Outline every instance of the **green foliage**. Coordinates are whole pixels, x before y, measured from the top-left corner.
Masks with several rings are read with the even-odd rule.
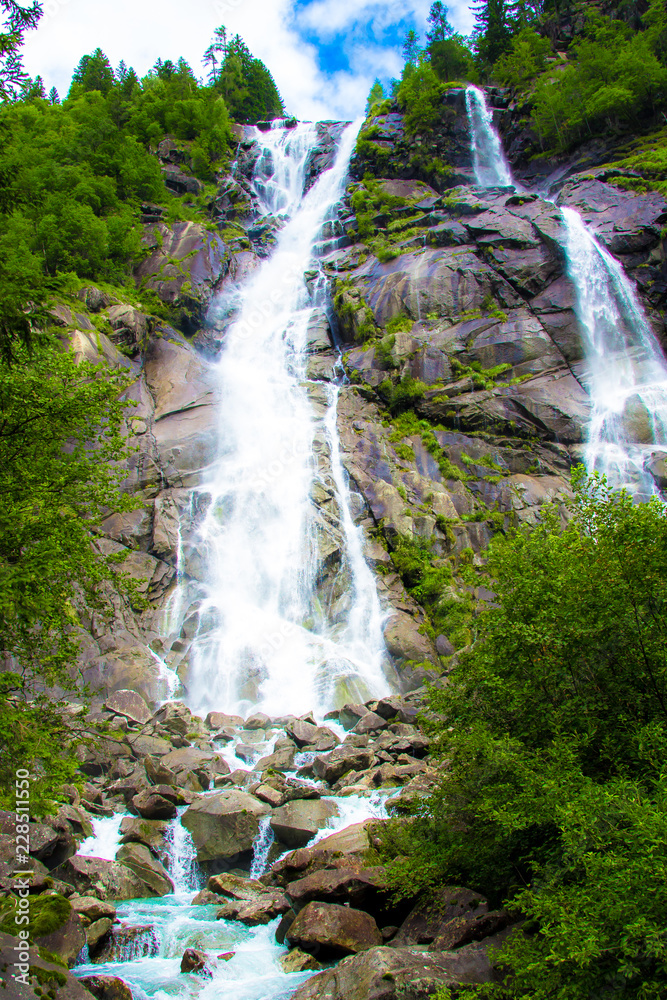
[[[431,66],[439,80],[447,82],[463,79],[476,82],[478,77],[472,53],[463,37],[457,34],[442,40],[434,41],[429,48]]]
[[[563,150],[584,137],[612,126],[636,122],[641,115],[655,113],[667,94],[667,71],[652,50],[649,36],[643,33],[631,35],[625,23],[601,18],[591,18],[587,36],[570,46],[576,60],[552,77],[548,74],[538,80],[533,97],[533,122],[542,140],[549,148]]]
[[[388,379],[384,380],[378,388],[378,393],[384,401],[392,415],[399,414],[407,410],[411,410],[417,402],[423,398],[427,389],[425,384],[409,375],[404,375],[395,385]]]
[[[511,49],[500,57],[494,66],[494,75],[503,85],[518,89],[523,89],[528,85],[545,69],[546,57],[551,53],[551,44],[549,39],[540,35],[530,27],[524,27],[512,40]]]
[[[386,323],[386,329],[388,334],[393,335],[404,332],[407,333],[411,332],[414,325],[414,320],[405,314],[398,314]]]
[[[13,0],[0,0],[3,24],[0,33],[0,101],[12,101],[29,85],[29,78],[23,68],[20,51],[23,44],[25,31],[35,28],[42,14],[42,6],[39,0],[34,0],[25,6]]]
[[[31,940],[49,935],[65,924],[69,919],[72,909],[69,900],[58,894],[29,897],[29,921],[27,928]],[[15,921],[13,909],[0,920],[0,931],[16,936],[22,925],[17,926]]]
[[[431,65],[425,58],[421,57],[417,64],[406,62],[396,95],[400,108],[404,112],[406,132],[411,135],[430,130],[437,122],[441,113],[441,98],[445,88]]]
[[[271,74],[263,62],[253,57],[245,43],[238,34],[228,42],[226,29],[222,26],[215,31],[213,42],[205,54],[204,61],[212,67],[209,78],[212,86],[223,96],[225,104],[235,121],[250,123],[271,119],[284,114],[284,105]]]
[[[502,949],[501,958],[510,975],[504,984],[465,989],[462,996],[538,1000],[556,997],[581,1000],[605,994],[623,1000],[661,996],[667,991],[667,954],[664,944],[664,908],[667,901],[667,772],[667,511],[658,499],[636,505],[625,492],[613,493],[598,476],[588,480],[580,467],[573,476],[574,495],[567,520],[554,507],[546,512],[540,525],[493,538],[489,564],[497,606],[484,611],[478,621],[481,638],[463,657],[445,688],[432,691],[430,702],[438,754],[445,762],[435,794],[408,824],[389,830],[384,851],[394,856],[389,874],[399,893],[444,883],[469,885],[528,921]]]
[[[14,364],[0,362],[0,642],[9,658],[0,677],[0,801],[9,801],[17,767],[34,769],[37,779],[31,790],[31,805],[37,810],[71,777],[77,761],[70,755],[75,736],[60,708],[59,691],[74,691],[78,680],[69,668],[76,660],[78,607],[103,612],[105,582],[113,577],[113,559],[102,559],[91,539],[91,530],[112,512],[132,510],[137,504],[119,491],[123,473],[113,465],[128,451],[123,433],[126,404],[119,397],[129,381],[125,373],[84,362],[77,364],[72,354],[55,344],[44,346],[32,354],[17,348]]]
[[[367,101],[365,114],[367,118],[371,117],[376,111],[378,107],[382,104],[385,99],[385,92],[380,80],[377,77],[369,93]]]
[[[451,358],[450,362],[454,375],[458,378],[468,377],[472,379],[475,388],[489,390],[506,383],[498,381],[499,377],[507,371],[511,370],[512,366],[507,363],[503,363],[485,370],[479,362],[474,362],[470,365],[466,365],[454,358]]]

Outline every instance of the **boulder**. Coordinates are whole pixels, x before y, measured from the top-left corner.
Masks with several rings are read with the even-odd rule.
[[[254,899],[238,900],[224,904],[217,913],[216,919],[236,920],[248,926],[266,925],[277,917],[286,913],[290,908],[290,902],[281,891],[268,891],[257,895]]]
[[[110,936],[104,942],[102,948],[95,957],[96,963],[124,962],[157,955],[159,948],[159,942],[153,925],[122,925],[115,925]]]
[[[69,901],[72,908],[83,920],[92,923],[105,918],[114,920],[116,916],[116,907],[110,903],[91,896],[83,896],[73,895],[69,897]]]
[[[370,711],[359,719],[352,731],[358,734],[364,734],[378,732],[388,726],[388,721],[378,714]]]
[[[230,788],[196,800],[184,813],[181,822],[191,832],[197,851],[198,861],[202,863],[231,858],[252,850],[254,840],[259,831],[259,818],[271,811],[270,807],[245,792]]]
[[[344,864],[348,866],[354,863],[355,870],[359,861],[359,867],[363,867],[363,857],[371,846],[369,832],[375,820],[367,820],[361,823],[354,824],[319,841],[312,848],[301,848],[287,854],[274,863],[269,874],[272,883],[285,887],[289,884],[310,874],[331,867],[337,859],[344,858]]]
[[[287,846],[293,848],[305,846],[314,835],[326,826],[328,819],[338,815],[338,809],[334,803],[322,800],[298,799],[287,803],[274,811],[271,817],[271,827],[277,839]]]
[[[98,1000],[133,1000],[133,995],[129,985],[120,978],[112,976],[99,974],[90,976],[83,977],[80,981],[83,986]]]
[[[38,990],[48,996],[57,996],[58,1000],[92,1000],[93,995],[67,968],[44,959],[40,956],[37,946],[26,946],[23,951],[16,951],[17,939],[12,935],[0,933],[0,969],[2,969],[2,1000],[33,1000]],[[30,985],[25,985],[17,979],[19,975],[28,979]],[[7,970],[12,970],[12,974],[6,975]]]
[[[334,958],[367,950],[382,944],[382,936],[372,916],[365,912],[341,905],[315,902],[309,902],[298,914],[288,931],[286,937],[290,945],[298,945],[306,951],[316,949],[322,957]]]
[[[120,864],[129,869],[146,885],[149,890],[145,895],[152,896],[164,896],[174,891],[174,885],[164,867],[151,853],[148,847],[141,843],[130,843],[121,846],[117,853],[117,860]]]
[[[45,933],[40,934],[34,938],[35,945],[62,958],[69,968],[73,966],[79,953],[86,942],[86,934],[79,914],[73,910],[69,902],[61,895],[45,895],[39,897],[31,906],[31,918],[42,928],[46,929]]]
[[[345,745],[341,745],[325,757],[316,757],[313,763],[313,770],[316,776],[324,780],[329,784],[332,785],[350,771],[364,771],[372,766],[374,759],[374,754],[372,750],[350,748]]]
[[[488,905],[484,897],[468,889],[456,887],[446,887],[441,889],[427,902],[418,902],[400,927],[390,946],[397,948],[428,944],[434,940],[442,928],[451,921],[463,919],[470,920],[488,912]]]
[[[159,763],[161,767],[167,767],[174,776],[174,780],[177,785],[197,792],[208,789],[213,775],[225,775],[230,773],[231,769],[222,757],[211,752],[201,750],[195,747],[189,746],[174,750],[161,757]]]
[[[413,1000],[428,1000],[439,990],[469,984],[480,984],[499,981],[500,977],[487,956],[487,942],[466,946],[454,952],[438,953],[427,953],[414,949],[394,949],[387,947],[376,947],[344,959],[334,968],[328,969],[309,979],[292,994],[292,1000],[369,1000],[403,1000],[406,996]]]
[[[170,823],[160,820],[150,820],[137,817],[124,817],[121,822],[120,830],[121,836],[120,844],[135,843],[143,843],[156,855],[161,856],[165,851],[165,835]]]
[[[142,725],[146,724],[151,717],[151,713],[146,702],[137,692],[130,690],[119,690],[110,695],[105,702],[105,709]]]
[[[298,948],[294,948],[288,952],[288,954],[280,957],[280,964],[284,973],[288,974],[296,972],[313,971],[317,971],[322,969],[322,965],[318,962],[314,956],[307,953]]]
[[[299,747],[324,744],[329,744],[329,746],[322,745],[321,750],[331,749],[339,744],[339,740],[331,730],[326,727],[319,727],[308,722],[297,720],[286,727],[287,734],[294,742]]]
[[[172,819],[177,816],[177,809],[175,803],[171,798],[167,798],[160,794],[155,790],[147,789],[132,797],[132,805],[142,818],[149,820],[167,820]]]
[[[181,973],[203,973],[207,971],[207,960],[208,956],[204,953],[191,948],[187,948],[182,957],[180,965],[180,969]]]
[[[89,953],[91,957],[95,956],[111,932],[113,927],[113,920],[108,917],[102,917],[91,924],[86,928],[85,935]]]
[[[388,893],[384,868],[378,866],[369,868],[348,867],[316,871],[302,878],[289,883],[286,888],[286,892],[292,902],[301,906],[311,901],[318,901],[342,903],[373,912],[379,901]]]

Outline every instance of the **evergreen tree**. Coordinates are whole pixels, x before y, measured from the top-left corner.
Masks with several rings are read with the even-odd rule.
[[[73,75],[70,95],[74,96],[79,92],[98,91],[104,95],[109,93],[114,83],[114,74],[109,60],[99,47],[92,55],[84,55]]]
[[[427,32],[427,38],[430,44],[441,42],[453,35],[453,29],[448,20],[448,7],[439,0],[433,0],[427,20],[431,26],[431,30]]]
[[[20,49],[23,43],[25,31],[36,27],[42,12],[41,0],[33,0],[29,6],[22,6],[14,0],[0,0],[0,9],[3,15],[3,23],[0,32],[0,101],[14,100],[22,92],[29,81],[21,62]]]
[[[59,95],[57,89],[54,87],[52,87],[48,95],[48,99],[52,105],[56,105],[61,103]]]
[[[480,0],[471,6],[475,16],[476,51],[479,59],[483,64],[491,65],[510,48],[512,34],[506,0]]]
[[[403,57],[408,65],[416,66],[420,55],[419,42],[419,37],[417,33],[414,29],[410,29],[406,35],[403,46]]]
[[[374,107],[382,102],[385,98],[385,94],[384,89],[380,80],[377,77],[372,87],[367,100],[365,113],[367,118]]]
[[[253,57],[244,41],[237,35],[228,43],[225,28],[216,29],[215,39],[203,58],[211,68],[209,78],[222,95],[232,117],[238,121],[248,123],[274,118],[284,113],[284,105],[271,74],[262,61]],[[224,55],[219,71],[214,60]]]

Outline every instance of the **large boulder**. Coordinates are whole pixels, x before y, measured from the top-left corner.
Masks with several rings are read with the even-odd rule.
[[[305,846],[317,832],[327,825],[328,820],[338,815],[338,809],[334,803],[319,799],[298,799],[287,803],[274,811],[271,817],[271,827],[276,837],[288,847],[295,848]]]
[[[412,1000],[429,1000],[440,988],[454,988],[461,985],[490,983],[501,979],[487,955],[487,942],[466,946],[454,952],[427,953],[414,949],[393,949],[386,947],[375,947],[345,959],[333,968],[326,970],[311,978],[292,995],[292,1000],[383,1000],[401,1000],[407,996]]]
[[[37,946],[28,946],[16,952],[17,938],[0,932],[0,968],[2,972],[2,1000],[34,1000],[38,990],[48,996],[57,996],[58,1000],[93,1000],[93,994],[63,966],[46,960],[40,956]],[[12,974],[6,974],[11,968]]]
[[[419,902],[409,914],[391,942],[391,947],[402,948],[417,945],[430,944],[450,921],[462,919],[468,921],[488,912],[488,905],[484,897],[468,889],[456,887],[444,887],[426,902]]]
[[[98,1000],[133,1000],[133,995],[130,987],[125,981],[117,977],[100,974],[82,977],[81,982],[90,993]]]
[[[374,752],[369,749],[356,749],[343,745],[338,747],[325,757],[316,757],[313,763],[313,768],[315,775],[332,785],[344,775],[351,771],[364,771],[372,766],[374,759]]]
[[[198,799],[183,813],[182,824],[191,832],[197,851],[199,863],[213,862],[237,857],[252,850],[254,840],[259,831],[259,819],[270,812],[270,807],[249,794],[231,788]]]
[[[181,302],[184,294],[183,290],[187,281],[187,300],[197,299],[203,304],[209,301],[214,284],[221,275],[224,263],[224,244],[219,236],[198,223],[190,222],[176,222],[171,227],[161,223],[147,227],[145,241],[152,252],[141,262],[135,273],[137,282],[155,290],[162,301],[171,305]]]
[[[287,854],[274,863],[268,876],[272,883],[284,887],[315,872],[334,867],[337,860],[342,860],[343,866],[363,867],[364,856],[371,846],[370,829],[375,821],[369,820],[354,824],[319,841],[312,848],[301,848]]]
[[[148,847],[141,843],[130,843],[121,846],[117,853],[117,861],[130,870],[150,889],[145,895],[152,896],[163,896],[173,892],[174,886],[164,867],[151,853]]]
[[[298,946],[307,951],[317,949],[317,953],[324,958],[334,958],[367,950],[382,944],[382,936],[373,917],[363,911],[336,904],[313,902],[309,902],[299,913],[287,932],[286,938],[290,944]]]
[[[377,907],[378,903],[388,893],[384,868],[379,866],[367,868],[357,866],[315,871],[304,877],[287,884],[286,893],[294,904],[303,905],[311,901],[343,903],[371,911]]]
[[[147,820],[166,820],[173,819],[177,814],[177,809],[175,803],[172,798],[168,798],[161,794],[157,790],[147,789],[135,795],[132,799],[132,805],[136,811],[143,818]]]
[[[31,905],[31,916],[35,929],[34,942],[36,946],[59,956],[71,968],[74,964],[79,953],[87,941],[82,921],[67,899],[60,895],[45,895],[37,898]]]
[[[117,861],[112,861],[91,857],[74,856],[52,871],[52,876],[66,884],[73,886],[80,895],[94,896],[100,899],[125,900],[165,894],[154,892],[133,869]]]

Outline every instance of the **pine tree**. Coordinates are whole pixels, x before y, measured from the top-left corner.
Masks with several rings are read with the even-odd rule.
[[[367,117],[371,112],[374,106],[381,103],[385,98],[385,94],[384,89],[380,80],[377,77],[368,96],[365,113]]]
[[[14,100],[29,84],[30,80],[22,66],[20,49],[23,44],[25,31],[36,27],[42,12],[41,0],[33,0],[29,6],[22,6],[14,0],[0,0],[0,7],[4,16],[3,22],[0,26],[0,100]]]
[[[57,89],[54,87],[52,87],[49,93],[48,98],[49,102],[53,105],[57,105],[61,103],[59,95]]]
[[[403,48],[403,56],[406,62],[412,66],[416,65],[420,54],[419,43],[419,37],[417,33],[414,29],[410,29],[405,37]]]
[[[511,33],[506,0],[481,0],[471,7],[475,16],[476,47],[478,56],[482,62],[491,65],[503,54],[509,49],[511,42]]]
[[[442,41],[450,37],[453,33],[453,29],[448,20],[448,7],[439,0],[433,0],[427,20],[431,26],[431,30],[427,32],[426,36],[430,44]]]

